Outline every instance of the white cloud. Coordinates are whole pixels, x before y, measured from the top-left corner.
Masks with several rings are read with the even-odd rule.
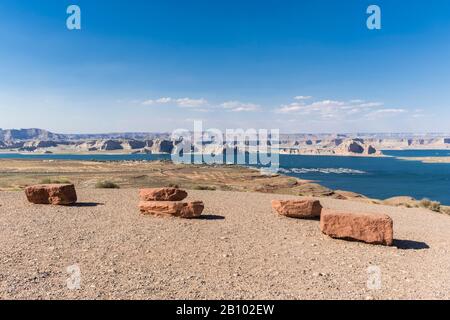
[[[162,97],[164,98],[160,98],[155,101],[158,103],[162,103],[160,104],[169,103],[173,101],[173,99],[169,97]]]
[[[180,107],[184,107],[188,108],[195,107],[200,107],[208,105],[208,101],[202,98],[200,99],[184,98],[180,98],[176,99],[169,97],[162,97],[155,100],[149,99],[151,100],[146,100],[142,102],[142,105],[158,105],[173,104]]]
[[[151,100],[146,100],[142,102],[142,105],[154,105],[155,103],[155,101],[150,99]]]
[[[210,104],[207,100],[202,98],[198,99],[187,98],[180,98],[162,97],[162,98],[146,100],[140,103],[143,105],[151,106],[156,105],[173,105],[182,108],[188,108],[192,111],[203,112],[207,112],[215,110],[222,109],[231,112],[249,112],[256,111],[260,110],[261,106],[257,104],[238,101],[227,101],[220,104]]]
[[[397,114],[406,112],[406,109],[394,108],[383,108],[384,104],[380,102],[369,102],[362,100],[341,101],[328,99],[306,103],[302,101],[290,103],[291,104],[283,105],[273,111],[279,114],[302,116],[308,116],[307,120],[314,121],[328,121],[332,120],[337,121],[352,121],[364,118],[375,118],[388,117]]]
[[[368,116],[366,117],[373,118],[386,116],[390,116],[398,114],[407,112],[407,110],[403,109],[398,109],[400,108],[394,109],[396,108],[391,108],[389,109],[381,109],[373,111],[366,115]]]
[[[358,106],[361,107],[366,107],[370,108],[375,107],[380,107],[384,105],[383,103],[379,102],[369,102],[367,103],[362,103]]]
[[[297,96],[293,98],[296,100],[308,100],[312,99],[312,96]]]
[[[200,99],[182,98],[176,100],[177,105],[181,107],[188,107],[186,108],[195,107],[199,107],[204,106],[208,104],[208,101],[202,98]]]
[[[244,112],[257,111],[260,109],[260,105],[259,105],[252,103],[245,103],[238,101],[229,101],[221,104],[220,106],[225,109],[229,111],[236,112]]]
[[[305,105],[297,103],[292,103],[288,105],[283,105],[279,108],[275,110],[276,113],[285,114],[287,114],[296,113],[300,111],[305,110]]]

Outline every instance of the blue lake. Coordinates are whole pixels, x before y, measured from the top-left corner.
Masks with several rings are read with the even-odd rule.
[[[385,151],[384,153],[393,157],[374,158],[362,157],[307,156],[295,155],[280,155],[280,166],[282,173],[304,179],[314,180],[323,185],[332,189],[338,189],[352,191],[363,194],[370,197],[382,199],[400,195],[407,195],[418,199],[427,198],[439,201],[444,204],[450,205],[450,164],[437,163],[433,164],[425,164],[419,161],[409,161],[397,159],[399,157],[450,156],[450,150],[409,150],[405,151]],[[128,155],[58,155],[50,154],[36,155],[0,154],[0,158],[43,159],[68,160],[86,160],[109,161],[132,160],[170,160],[170,155],[148,155],[144,154]]]

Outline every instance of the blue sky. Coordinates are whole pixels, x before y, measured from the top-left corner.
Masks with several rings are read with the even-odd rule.
[[[0,128],[17,128],[38,127],[60,132],[168,131],[178,128],[192,128],[192,120],[204,120],[204,127],[231,128],[277,128],[284,132],[423,132],[449,131],[450,111],[450,0],[410,1],[399,0],[379,1],[352,0],[268,1],[212,1],[188,0],[184,1],[40,0],[1,0],[0,8]],[[82,30],[70,31],[66,28],[66,9],[71,4],[78,4],[82,11]],[[366,26],[366,9],[371,4],[380,5],[382,12],[382,30],[368,30]]]

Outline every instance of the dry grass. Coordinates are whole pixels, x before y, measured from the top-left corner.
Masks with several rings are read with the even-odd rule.
[[[425,199],[420,200],[419,202],[419,206],[436,212],[440,212],[440,208],[441,206],[440,202],[434,201],[424,198]]]

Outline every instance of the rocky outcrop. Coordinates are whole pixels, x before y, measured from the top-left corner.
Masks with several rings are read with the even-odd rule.
[[[356,213],[341,212],[328,209],[324,209],[321,214],[320,223],[320,227],[322,232],[327,235],[334,238],[360,241],[371,244],[377,244],[391,246],[393,243],[393,221],[389,216],[382,214]]]
[[[139,208],[142,214],[147,214],[159,216],[166,216],[168,215],[183,218],[195,218],[200,216],[204,209],[204,203],[200,201],[188,202],[180,202],[188,196],[187,191],[176,188],[148,188],[146,189],[141,189],[139,194],[140,198]]]
[[[188,196],[187,192],[181,189],[173,188],[149,188],[145,189],[141,189],[139,194],[141,201],[180,201],[184,200]]]
[[[43,185],[37,185],[28,187],[25,189],[25,193],[29,202],[36,204],[68,205],[76,204],[77,198],[75,188],[73,184],[45,184]]]
[[[310,199],[304,200],[272,200],[272,207],[278,214],[289,217],[296,218],[313,218],[320,217],[322,206],[318,200]]]
[[[123,147],[120,141],[114,140],[107,140],[103,141],[100,141],[95,147],[99,150],[108,151],[119,150],[123,149]]]
[[[382,154],[376,150],[372,145],[369,145],[365,144],[363,140],[359,139],[350,139],[352,140],[347,140],[345,141],[341,144],[334,150],[335,154],[342,155],[349,155],[353,154],[360,155],[369,155]]]
[[[181,218],[194,218],[199,217],[202,213],[204,209],[204,204],[200,201],[185,203],[186,202],[163,201],[141,201],[139,204],[139,208],[142,214],[149,214],[153,215],[160,216],[168,215]]]
[[[34,141],[30,141],[23,144],[23,148],[44,148],[57,147],[58,145],[58,143],[54,141],[45,141],[38,140]]]
[[[124,140],[121,144],[123,149],[129,150],[133,150],[140,149],[144,148],[146,145],[145,141],[133,140]]]
[[[165,140],[157,139],[155,140],[150,140],[146,141],[146,145],[147,149],[151,151],[151,153],[167,153],[171,154],[174,148],[174,142],[171,140]]]
[[[12,129],[4,130],[0,129],[0,140],[6,142],[22,141],[35,140],[53,141],[60,140],[64,140],[64,135],[58,134],[53,133],[45,130],[40,129],[36,129]]]

